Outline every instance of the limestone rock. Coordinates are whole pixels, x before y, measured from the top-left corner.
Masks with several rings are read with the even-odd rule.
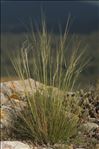
[[[2,141],[1,144],[1,149],[30,149],[29,145],[23,143],[18,141]]]
[[[28,80],[23,80],[13,81],[9,81],[4,84],[8,85],[6,86],[9,87],[13,90],[17,92],[22,92],[26,91],[31,92],[29,91],[34,90],[42,85],[42,84],[32,79],[26,79]]]
[[[1,110],[1,127],[2,129],[9,126],[9,124],[10,126],[12,122],[11,121],[11,114],[10,110],[5,107],[2,107]]]
[[[84,124],[83,123],[83,128],[87,131],[89,132],[90,131],[99,127],[96,123],[88,122]]]
[[[0,86],[0,92],[1,96],[0,101],[0,108],[1,106],[0,111],[1,112],[0,115],[1,120],[0,123],[0,129],[3,129],[3,133],[6,133],[4,132],[6,129],[10,129],[10,127],[13,123],[13,111],[19,112],[24,109],[27,105],[26,98],[26,93],[33,94],[36,90],[38,88],[42,86],[42,84],[33,80],[34,79],[29,79],[22,81],[23,80],[14,81],[10,81],[1,83]]]
[[[0,144],[1,144],[1,148],[0,149],[53,149],[49,147],[45,147],[39,146],[29,145],[25,143],[23,143],[19,141],[1,141]]]
[[[8,103],[8,97],[6,95],[5,96],[3,92],[0,93],[0,99],[1,97],[0,101],[1,99],[1,105],[3,105]]]

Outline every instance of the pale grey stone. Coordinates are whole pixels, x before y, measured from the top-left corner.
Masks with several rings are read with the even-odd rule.
[[[1,149],[30,149],[30,148],[28,144],[25,144],[21,142],[17,141],[1,141]]]
[[[88,122],[84,124],[83,123],[83,127],[86,131],[90,131],[99,127],[96,123]]]
[[[25,143],[23,143],[19,141],[1,141],[0,144],[1,144],[1,148],[0,149],[53,149],[49,147],[44,147],[38,146],[38,147],[31,145],[29,145]]]
[[[1,105],[7,104],[8,103],[8,99],[7,95],[6,97],[2,91],[0,94]]]

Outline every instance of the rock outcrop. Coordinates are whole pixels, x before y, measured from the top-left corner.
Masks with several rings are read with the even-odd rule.
[[[45,85],[36,81],[32,79],[28,79],[23,81],[22,80],[14,81],[2,82],[0,85],[1,88],[0,91],[1,96],[0,101],[1,106],[0,113],[1,111],[0,115],[1,123],[0,121],[1,129],[1,135],[8,136],[6,135],[10,133],[10,128],[13,124],[13,110],[21,111],[23,109],[27,106],[26,98],[27,94],[33,94],[38,89],[44,88],[45,86]],[[88,93],[83,95],[82,93],[80,94],[79,92],[79,98],[82,102],[84,104],[82,104],[83,109],[89,111],[88,115],[89,114],[87,118],[87,121],[82,125],[87,132],[89,133],[88,135],[99,139],[99,96],[97,101],[95,104],[94,95],[88,92]],[[73,99],[76,95],[76,93],[69,92],[65,94],[67,99],[70,95]],[[62,93],[62,91],[60,91],[56,88],[54,88],[55,92],[59,92]],[[1,149],[17,149],[15,148],[10,148],[4,147]],[[5,144],[6,143],[2,143],[3,147]],[[25,149],[25,147],[23,148]]]
[[[13,110],[21,110],[26,107],[26,95],[29,94],[34,94],[32,93],[36,91],[36,89],[37,89],[43,86],[44,86],[44,85],[38,82],[33,80],[34,79],[26,79],[28,80],[20,81],[21,80],[17,81],[12,81],[4,82],[0,84],[0,92],[1,96],[0,101],[1,108],[0,109],[0,117],[1,121],[0,123],[2,135],[4,135],[4,134],[9,132],[9,129],[10,127],[13,123]],[[5,132],[6,131],[8,132]]]

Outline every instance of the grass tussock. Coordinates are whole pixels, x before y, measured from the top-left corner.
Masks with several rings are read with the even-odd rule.
[[[17,113],[17,120],[15,120],[15,129],[14,129],[17,134],[17,139],[22,139],[22,138],[27,140],[29,139],[36,144],[44,145],[52,145],[57,143],[62,144],[70,143],[69,142],[70,138],[74,136],[77,132],[77,127],[79,119],[79,116],[74,113],[71,113],[71,110],[67,104],[66,109],[63,108],[63,102],[64,98],[57,93],[57,94],[58,95],[54,94],[53,89],[47,89],[46,91],[44,90],[43,92],[39,91],[37,91],[34,95],[30,96],[28,96],[27,109],[24,111],[20,113]]]
[[[36,93],[30,96],[26,91],[27,104],[27,108],[17,115],[17,119],[15,121],[14,129],[21,138],[26,138],[31,140],[35,143],[49,145],[47,144],[64,143],[68,143],[71,137],[76,133],[79,120],[79,116],[80,112],[78,104],[78,97],[74,102],[69,99],[67,100],[67,104],[63,107],[64,96],[58,93],[55,95],[53,87],[56,87],[63,92],[68,91],[73,91],[74,89],[80,74],[86,65],[88,61],[85,61],[85,50],[79,50],[80,46],[80,42],[76,45],[68,56],[68,45],[69,43],[67,39],[68,33],[67,29],[68,27],[68,21],[64,35],[60,35],[59,41],[53,41],[50,34],[47,31],[45,20],[42,23],[42,30],[37,33],[36,36],[32,29],[31,36],[27,37],[27,39],[17,56],[16,54],[13,59],[11,59],[13,65],[18,75],[23,81],[27,78],[32,78],[37,81],[41,82],[45,85],[45,89],[42,92],[37,90]],[[28,59],[30,55],[33,59]],[[49,90],[46,85],[51,87]],[[72,111],[72,108],[77,109]],[[31,81],[30,84],[31,87]]]
[[[79,40],[77,44],[76,38],[74,46],[69,49],[69,55],[68,52],[68,48],[70,45],[70,41],[68,41],[68,32],[67,30],[68,26],[68,22],[64,33],[64,35],[60,34],[59,40],[57,41],[53,41],[51,34],[47,32],[45,21],[42,21],[42,30],[40,31],[36,34],[33,32],[33,28],[32,31],[31,36],[27,37],[26,41],[23,43],[23,47],[21,49],[16,55],[14,54],[12,59],[11,60],[14,67],[19,77],[24,80],[26,78],[32,78],[37,81],[41,82],[46,85],[53,86],[66,91],[71,91],[74,89],[80,74],[90,59],[86,59],[85,53],[86,49],[85,45],[82,49],[81,43]]]

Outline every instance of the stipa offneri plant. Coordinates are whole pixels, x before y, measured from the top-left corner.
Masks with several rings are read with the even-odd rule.
[[[67,91],[72,91],[75,87],[76,82],[77,84],[77,79],[79,78],[79,74],[81,73],[83,69],[86,65],[88,63],[89,59],[87,61],[85,55],[86,47],[80,47],[80,42],[79,40],[77,44],[75,38],[75,43],[73,47],[68,48],[71,44],[67,37],[68,37],[68,32],[67,28],[68,26],[68,22],[65,30],[63,36],[61,33],[57,41],[53,39],[53,35],[47,32],[45,21],[42,21],[42,30],[36,33],[36,35],[32,28],[32,33],[28,36],[21,49],[13,59],[11,59],[13,65],[18,75],[21,79],[28,78],[32,78],[37,81],[41,82],[44,84],[57,87],[58,88]],[[69,52],[71,54],[68,54],[68,50]]]
[[[29,139],[33,141],[33,143],[44,144],[49,145],[47,144],[64,143],[68,143],[70,139],[77,131],[77,127],[79,119],[80,109],[79,112],[71,112],[74,110],[71,110],[72,106],[69,102],[68,97],[67,99],[68,101],[64,109],[63,105],[64,97],[66,91],[71,91],[74,89],[80,73],[86,65],[87,61],[86,62],[84,56],[85,50],[79,51],[79,43],[74,48],[70,56],[67,53],[68,42],[67,38],[68,32],[67,30],[68,22],[64,34],[59,37],[58,41],[53,41],[52,35],[47,32],[45,21],[43,21],[42,26],[42,30],[36,34],[32,31],[31,35],[27,39],[27,44],[25,48],[23,47],[16,57],[12,58],[12,63],[19,77],[23,82],[24,86],[25,78],[33,78],[34,80],[44,84],[44,87],[39,90],[37,88],[35,93],[30,94],[27,92],[27,88],[25,85],[25,89],[27,104],[27,108],[21,112],[17,112],[17,118],[15,121],[14,129],[18,137]],[[79,108],[79,102],[77,97],[75,104],[73,104],[73,108]],[[30,80],[29,83],[32,91],[32,86]]]

